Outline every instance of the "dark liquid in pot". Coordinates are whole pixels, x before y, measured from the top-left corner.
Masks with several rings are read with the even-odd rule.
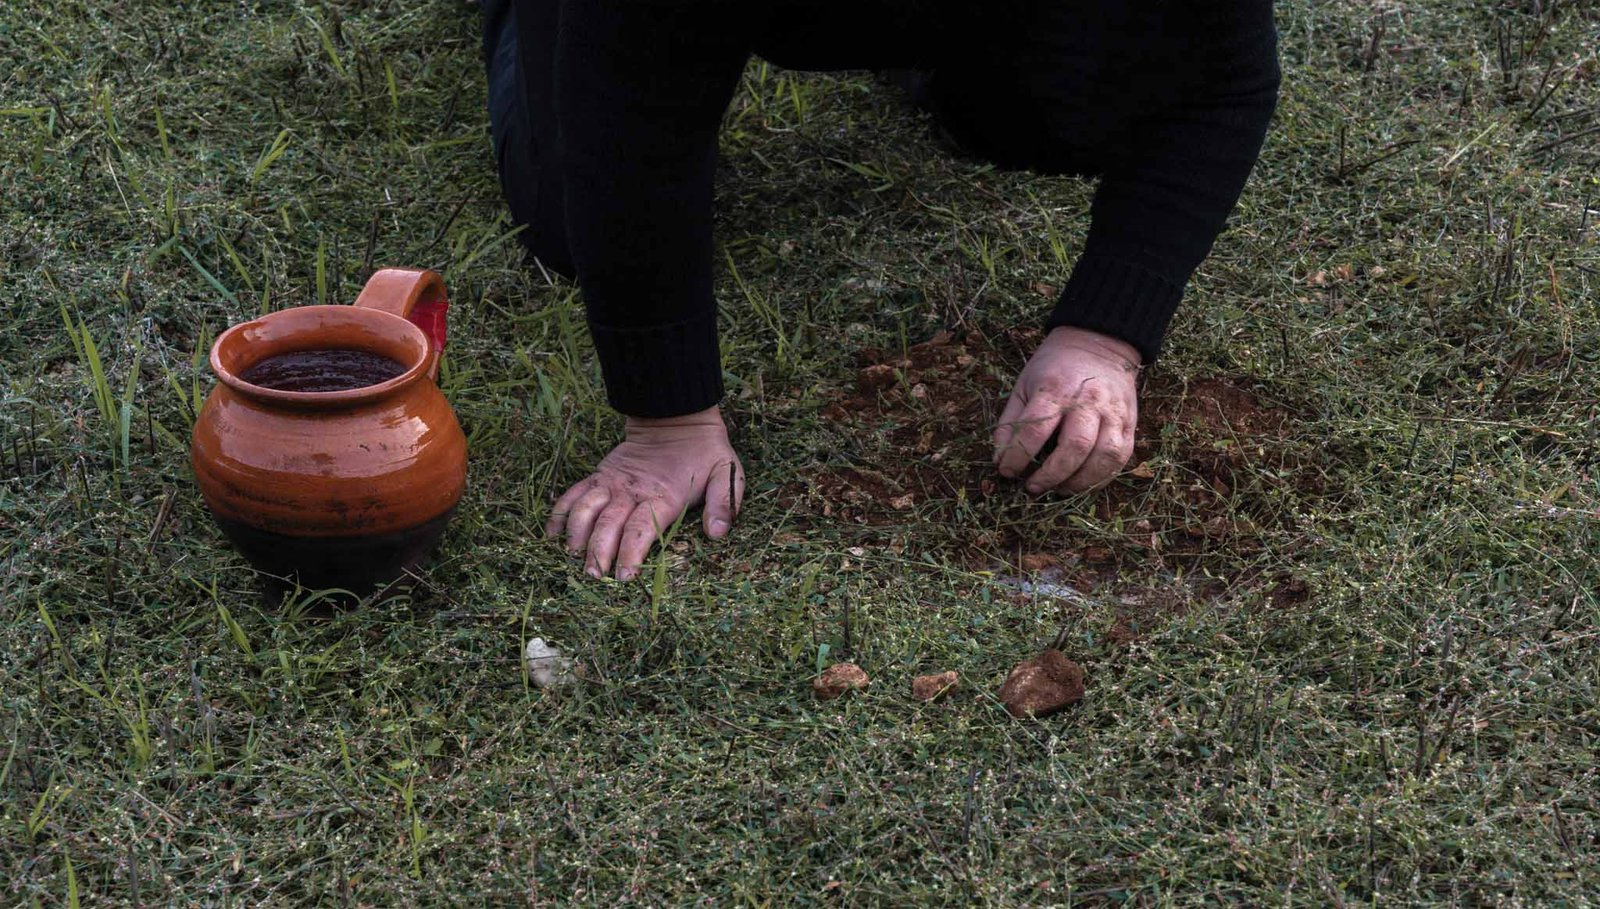
[[[362,388],[381,383],[403,374],[409,368],[400,362],[367,351],[348,349],[322,349],[300,351],[273,356],[253,365],[239,377],[247,383],[269,389],[296,392],[331,392]]]

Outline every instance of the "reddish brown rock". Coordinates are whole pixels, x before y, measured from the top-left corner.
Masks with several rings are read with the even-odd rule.
[[[1014,667],[999,691],[999,698],[1013,717],[1042,717],[1056,712],[1080,700],[1085,692],[1083,669],[1077,664],[1065,658],[1057,649],[1047,649]]]
[[[818,699],[829,700],[839,697],[849,691],[866,689],[870,684],[870,678],[860,667],[852,663],[839,663],[828,667],[813,682],[813,691]]]
[[[913,696],[916,700],[925,702],[932,701],[939,698],[956,687],[959,682],[959,674],[954,670],[916,677],[912,682],[912,690]]]

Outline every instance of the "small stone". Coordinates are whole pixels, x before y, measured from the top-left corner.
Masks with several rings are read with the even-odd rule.
[[[889,503],[894,510],[906,510],[915,506],[915,496],[910,493],[891,499]]]
[[[955,670],[940,673],[920,676],[912,680],[912,693],[914,698],[919,701],[928,702],[936,700],[955,688],[959,682],[959,675]]]
[[[1018,664],[1011,672],[999,690],[999,698],[1013,717],[1043,717],[1059,711],[1081,699],[1085,691],[1083,669],[1054,649],[1045,649],[1036,656]]]
[[[563,655],[560,650],[547,644],[543,639],[535,637],[528,642],[525,649],[524,657],[531,679],[535,686],[542,688],[561,687],[572,683],[576,677],[574,673],[575,661]]]
[[[865,690],[870,684],[870,678],[860,667],[852,663],[839,663],[828,667],[813,682],[813,691],[819,700],[833,700],[852,690]]]

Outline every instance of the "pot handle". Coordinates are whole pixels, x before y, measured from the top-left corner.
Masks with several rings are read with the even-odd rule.
[[[354,306],[384,311],[404,318],[421,328],[429,340],[433,355],[429,371],[430,379],[437,379],[440,357],[446,344],[448,299],[443,279],[437,272],[426,269],[402,268],[383,268],[375,272],[368,280],[355,301]]]

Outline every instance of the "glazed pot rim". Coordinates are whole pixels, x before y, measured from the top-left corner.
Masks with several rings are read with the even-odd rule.
[[[403,317],[372,308],[341,305],[310,305],[281,310],[233,325],[217,337],[209,352],[209,366],[220,382],[239,393],[256,399],[290,405],[317,407],[331,407],[362,403],[382,398],[415,382],[428,374],[438,354],[432,348],[426,333],[419,327]],[[404,373],[382,382],[356,388],[323,392],[291,391],[264,387],[246,381],[223,363],[224,346],[236,336],[251,330],[260,330],[264,324],[289,319],[304,319],[315,316],[326,316],[355,323],[371,319],[375,325],[405,334],[422,355],[407,358],[391,357],[402,362],[412,360]],[[303,346],[295,345],[284,351],[320,349],[313,341]],[[246,368],[257,363],[259,359],[249,363]]]

